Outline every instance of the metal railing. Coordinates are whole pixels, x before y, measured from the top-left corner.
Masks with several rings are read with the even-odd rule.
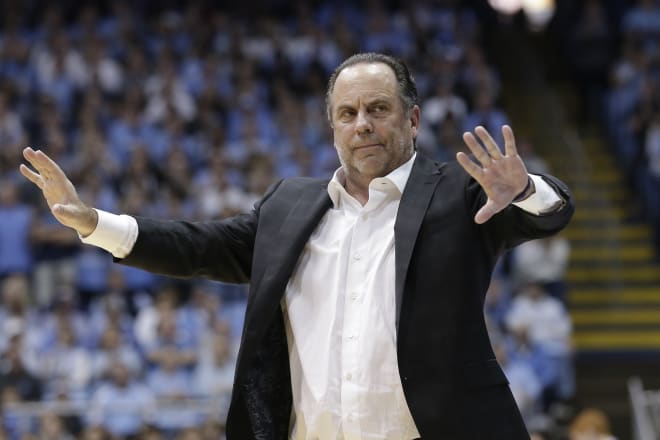
[[[628,380],[628,389],[632,412],[633,436],[634,440],[656,440],[660,439],[660,391],[654,390],[644,390],[640,377],[633,377]]]

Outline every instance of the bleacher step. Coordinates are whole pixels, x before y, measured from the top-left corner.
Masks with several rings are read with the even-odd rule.
[[[595,331],[584,331],[576,332],[573,337],[574,343],[578,350],[656,350],[660,351],[660,330],[625,331],[617,330],[610,331],[603,329]]]

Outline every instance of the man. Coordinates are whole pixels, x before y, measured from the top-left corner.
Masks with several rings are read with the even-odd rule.
[[[341,166],[330,182],[304,178],[283,180],[271,188],[251,213],[220,221],[197,223],[116,216],[91,209],[81,202],[69,180],[44,153],[27,148],[23,154],[37,171],[21,166],[22,174],[41,188],[56,218],[79,232],[86,242],[102,246],[124,263],[172,276],[204,276],[228,282],[251,282],[227,428],[228,439],[508,439],[529,438],[488,340],[482,309],[493,266],[500,252],[525,240],[550,235],[565,226],[574,211],[568,190],[552,177],[529,176],[516,150],[512,129],[503,126],[504,155],[482,126],[463,138],[479,163],[458,152],[459,165],[435,163],[414,152],[420,116],[414,82],[403,62],[381,54],[358,54],[344,61],[331,76],[327,93],[327,109]]]

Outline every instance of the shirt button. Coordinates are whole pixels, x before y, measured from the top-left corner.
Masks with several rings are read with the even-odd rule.
[[[355,334],[351,334],[350,336],[349,334],[349,339],[353,340],[354,338],[355,340],[356,336]]]
[[[347,379],[345,380],[350,380],[352,379],[352,375],[351,373],[347,373],[345,377]]]
[[[356,260],[360,260],[361,259],[361,255],[360,253],[356,253],[354,256],[355,261]]]

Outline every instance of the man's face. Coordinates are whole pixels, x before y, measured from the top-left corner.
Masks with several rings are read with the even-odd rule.
[[[416,105],[407,116],[400,98],[399,87],[394,73],[390,67],[382,63],[360,63],[346,68],[338,75],[331,96],[331,113],[335,147],[348,180],[370,180],[377,177],[383,177],[404,163],[411,157],[413,150],[413,140],[417,134],[419,119],[419,109]]]

